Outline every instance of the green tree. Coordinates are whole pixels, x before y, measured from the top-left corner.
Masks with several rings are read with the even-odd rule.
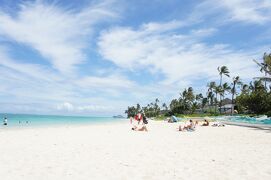
[[[204,111],[203,111],[205,106],[208,102],[208,98],[206,97],[204,98],[202,98],[201,107],[202,113],[204,113]]]
[[[214,90],[216,86],[216,83],[213,81],[207,84],[208,89],[207,96],[207,97],[209,101],[208,100],[209,104],[209,111],[211,111],[211,108],[214,104]]]
[[[237,85],[241,85],[242,83],[239,76],[235,76],[237,77],[233,77],[232,90],[231,88],[232,99],[231,97],[232,105],[234,104],[233,100],[234,102],[234,97],[237,92],[236,89]],[[233,108],[231,108],[231,114],[233,114]]]
[[[264,62],[260,63],[255,60],[254,61],[259,67],[260,65],[260,71],[265,73],[265,76],[263,77],[256,77],[255,79],[263,80],[265,83],[265,88],[267,88],[267,82],[271,82],[271,52],[270,54],[266,53],[265,52],[262,59],[263,61]]]
[[[221,86],[215,86],[214,90],[215,96],[215,113],[217,113],[217,109],[218,99],[218,94],[222,93],[221,92]]]
[[[168,108],[165,102],[164,104],[163,102],[162,106],[163,110],[167,111],[168,109]]]
[[[223,83],[221,90],[221,92],[222,100],[221,102],[220,100],[220,105],[220,111],[221,109],[222,103],[223,100],[224,102],[225,97],[225,93],[228,92],[232,91],[231,90],[231,87],[227,84],[229,83]],[[225,113],[225,108],[224,111]]]
[[[125,113],[127,114],[127,118],[133,117],[138,113],[137,109],[133,106],[129,107],[129,105],[126,111],[125,109]]]
[[[228,68],[226,67],[228,66],[221,66],[223,67],[218,67],[217,69],[219,73],[220,77],[220,84],[218,85],[222,86],[222,79],[223,75],[228,76],[226,77],[230,77]]]
[[[220,79],[220,83],[218,89],[217,88],[220,98],[219,104],[220,110],[220,115],[221,113],[221,104],[222,106],[221,101],[221,96],[223,96],[223,92],[222,81],[223,75],[228,76],[226,77],[230,77],[229,73],[230,73],[227,67],[228,66],[221,66],[223,67],[218,67],[217,69],[219,73]]]
[[[270,117],[271,113],[271,92],[268,92],[261,80],[259,80],[250,83],[250,88],[246,91],[242,91],[241,95],[236,98],[236,101],[238,109],[239,110],[243,112],[257,114],[268,114]]]
[[[242,93],[243,94],[247,94],[249,91],[249,85],[245,84],[242,84],[241,94]]]

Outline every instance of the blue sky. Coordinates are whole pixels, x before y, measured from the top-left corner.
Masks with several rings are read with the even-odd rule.
[[[191,85],[198,92],[205,92],[207,82],[212,81],[218,81],[217,66],[227,65],[232,77],[239,75],[244,82],[249,82],[253,77],[261,75],[252,59],[260,59],[264,52],[270,51],[271,45],[271,0],[223,0],[219,1],[211,0],[194,1],[190,0],[154,0],[150,1],[140,0],[87,0],[67,1],[39,0],[33,1],[0,0],[0,111],[14,113],[57,114],[106,115],[122,114],[127,106],[138,103],[145,105],[157,98],[162,102],[168,103],[173,98],[178,97],[179,92]],[[231,78],[225,78],[229,83]]]

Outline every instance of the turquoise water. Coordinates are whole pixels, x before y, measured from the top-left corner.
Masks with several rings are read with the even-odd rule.
[[[6,127],[24,127],[43,126],[62,125],[66,125],[87,124],[104,123],[111,122],[118,122],[125,121],[125,119],[121,119],[109,117],[98,117],[78,116],[68,116],[48,115],[36,115],[16,114],[0,114],[0,127],[3,127],[3,121],[4,117],[8,117],[8,126]]]
[[[271,125],[271,118],[266,116],[256,117],[240,116],[220,116],[222,117],[217,117],[214,119],[227,121],[234,122],[246,123],[253,124],[264,124]]]

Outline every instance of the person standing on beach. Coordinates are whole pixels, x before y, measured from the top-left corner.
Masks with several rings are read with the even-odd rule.
[[[3,121],[3,125],[7,125],[8,119],[7,121],[7,117],[5,117]]]
[[[143,118],[141,113],[137,113],[139,114],[136,114],[134,119],[137,121],[138,121],[138,125],[139,125],[142,119]]]

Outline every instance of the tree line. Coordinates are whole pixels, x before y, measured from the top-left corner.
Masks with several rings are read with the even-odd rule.
[[[222,114],[223,109],[223,105],[225,105],[225,100],[226,96],[230,97],[231,104],[234,106],[238,113],[253,114],[259,115],[260,114],[266,114],[271,117],[271,87],[269,83],[271,82],[271,53],[264,53],[262,60],[260,62],[253,60],[259,67],[260,72],[261,72],[265,75],[261,77],[256,77],[248,84],[243,83],[239,76],[230,77],[230,72],[227,66],[222,66],[217,68],[218,74],[218,83],[214,81],[207,83],[207,91],[205,95],[201,93],[195,93],[193,87],[189,87],[185,89],[179,94],[179,98],[171,100],[170,104],[163,103],[160,106],[158,97],[153,102],[141,107],[139,103],[135,106],[129,106],[125,112],[128,117],[135,116],[138,112],[144,113],[148,117],[155,117],[161,114],[167,116],[181,114],[194,114],[195,112],[203,114],[208,113],[214,115]],[[231,82],[225,82],[225,77],[231,78]],[[234,108],[230,109],[230,114],[234,114]]]

